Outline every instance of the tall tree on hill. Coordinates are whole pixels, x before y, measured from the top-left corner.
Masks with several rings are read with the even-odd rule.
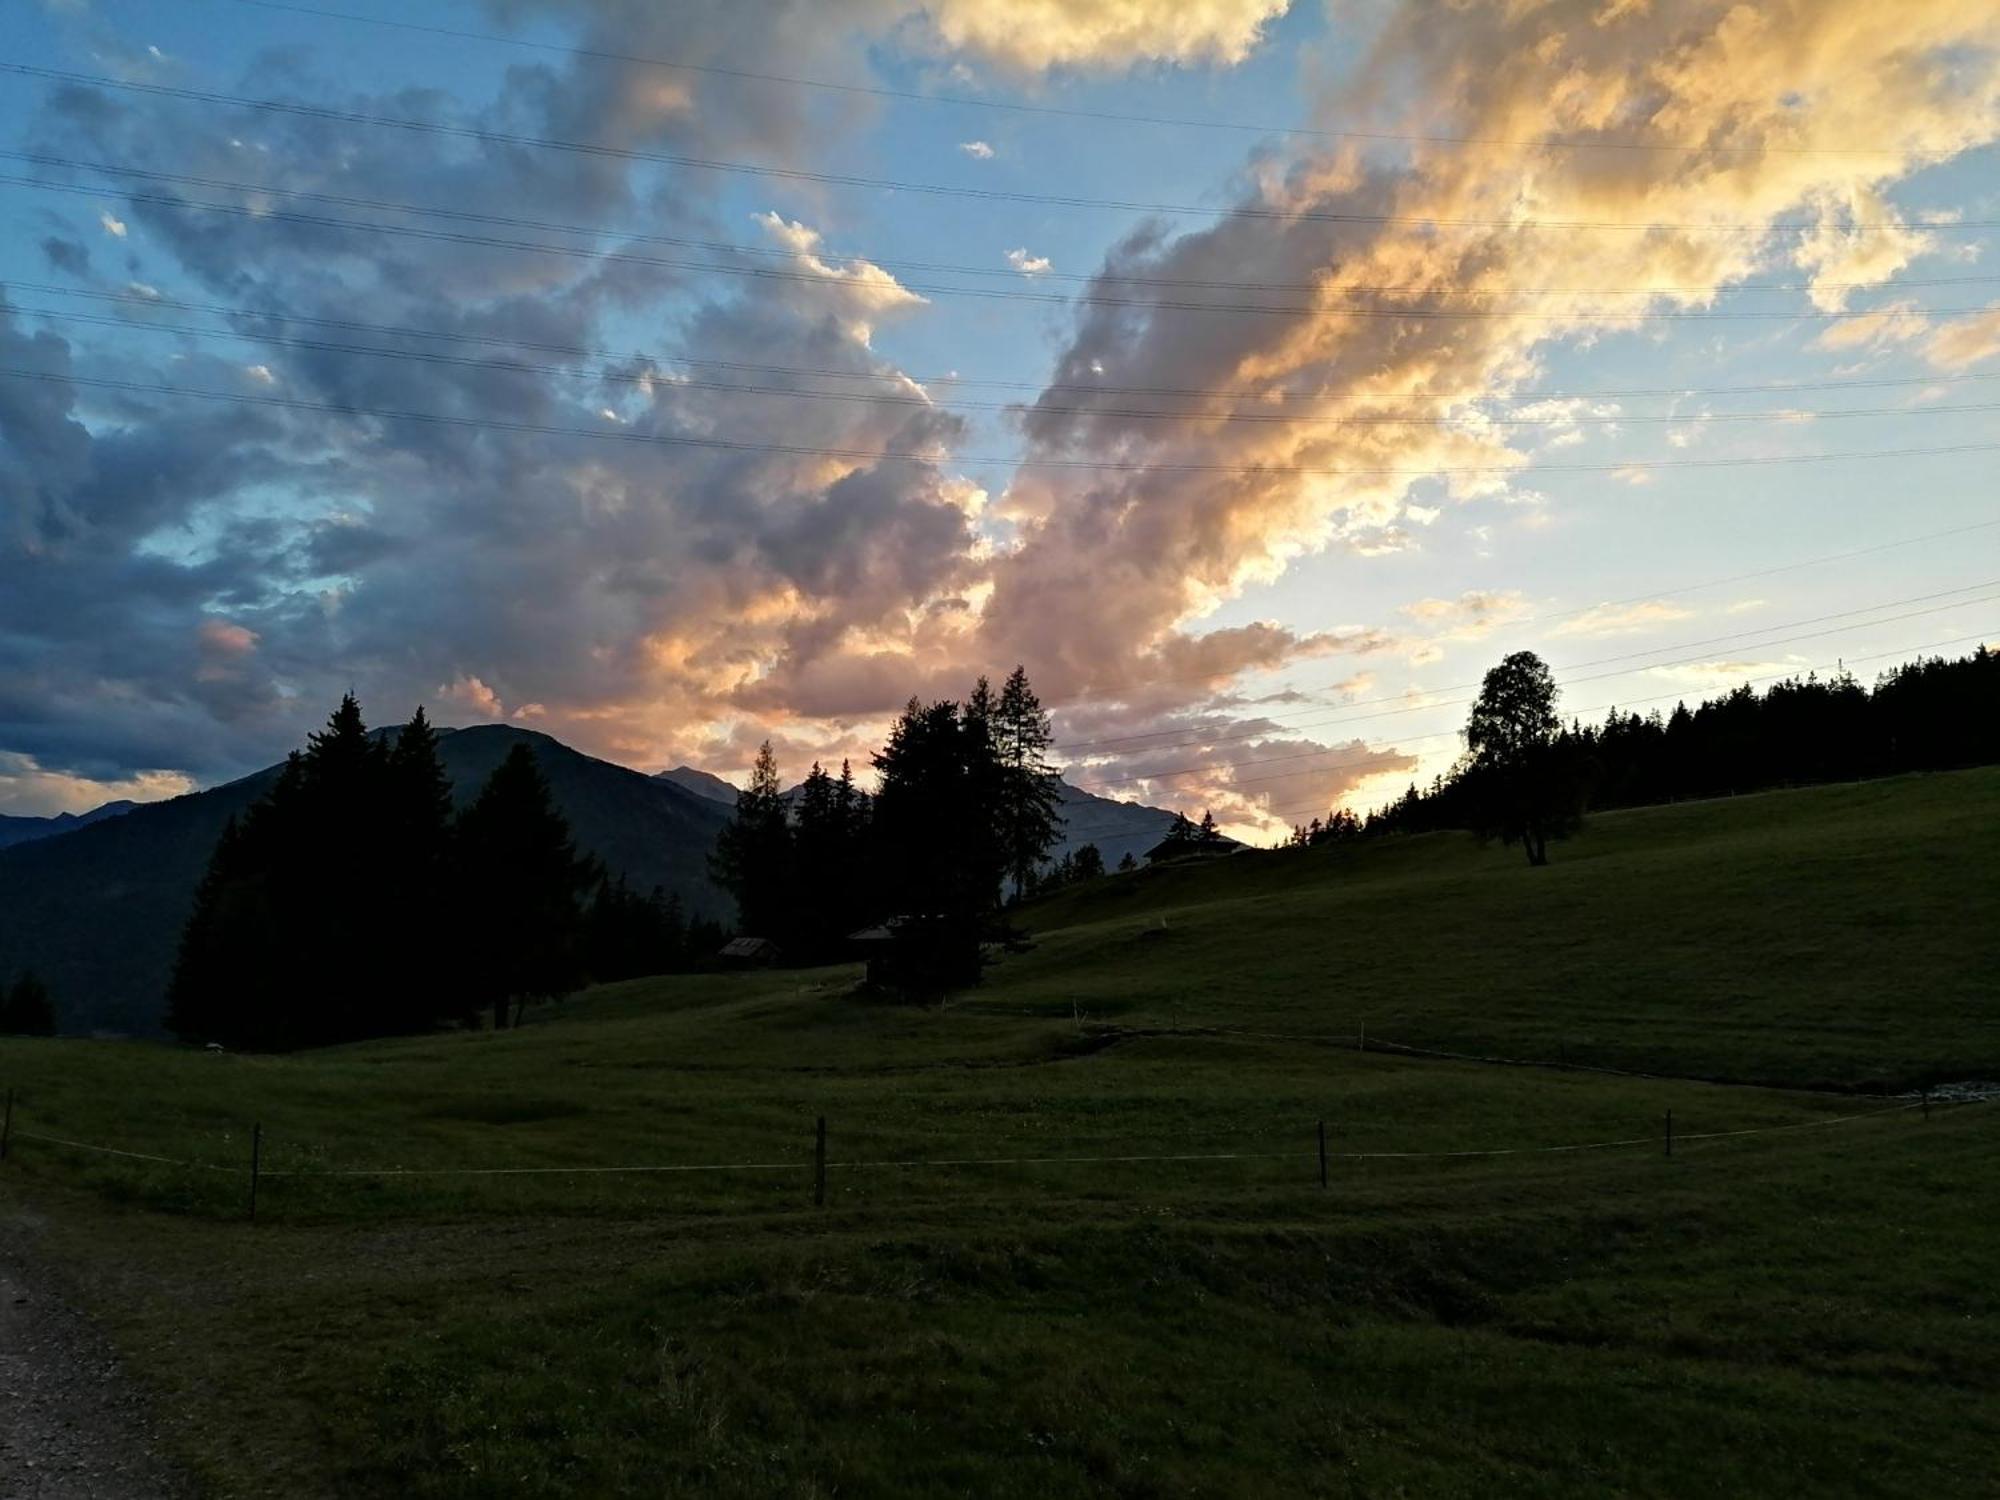
[[[354,973],[354,959],[375,949],[390,911],[379,875],[380,839],[388,788],[388,753],[382,741],[368,733],[357,699],[345,693],[323,731],[310,735],[302,760],[303,783],[295,814],[298,824],[280,842],[277,901],[294,970],[287,978],[298,1041],[320,1044],[384,1031],[384,988]]]
[[[791,937],[806,956],[829,957],[839,952],[842,938],[865,920],[862,841],[865,823],[848,765],[837,780],[816,762],[799,791],[793,835],[796,878]]]
[[[390,746],[382,772],[381,843],[375,866],[380,884],[378,948],[383,956],[379,1030],[414,1030],[429,1025],[448,1010],[441,913],[447,898],[452,811],[451,785],[439,757],[437,737],[421,704]]]
[[[975,789],[992,784],[991,739],[977,717],[968,729],[955,702],[941,701],[927,706],[912,698],[873,761],[881,780],[873,805],[872,833],[879,895],[885,912],[899,920],[897,965],[910,989],[932,991],[972,982],[978,976],[980,924],[995,902],[1004,865],[995,834],[991,805]]]
[[[1029,682],[1024,666],[1017,665],[1004,683],[992,716],[992,732],[1000,770],[998,810],[1001,842],[1017,899],[1028,889],[1035,872],[1059,836],[1062,825],[1057,779],[1046,761],[1052,738],[1051,724]]]
[[[1571,831],[1578,818],[1579,786],[1557,743],[1562,726],[1555,710],[1557,688],[1546,664],[1533,652],[1516,652],[1487,673],[1470,714],[1466,731],[1469,771],[1484,828],[1511,843],[1519,840],[1532,867],[1547,864],[1547,841]]]
[[[17,977],[11,986],[0,985],[0,1035],[31,1036],[52,1036],[56,1030],[56,1017],[52,998],[45,984],[33,972],[25,972]]]
[[[247,957],[234,950],[239,931],[229,908],[249,872],[240,824],[233,814],[226,822],[195,893],[192,910],[184,923],[168,987],[165,1026],[182,1038],[242,1040],[244,971],[248,966]],[[296,753],[287,763],[288,772],[297,769]]]
[[[510,1004],[564,994],[578,982],[581,896],[599,877],[593,862],[579,856],[531,748],[518,742],[458,820],[455,835],[455,887],[463,901],[461,930],[472,997],[491,1008],[496,1030],[506,1027]]]
[[[792,833],[772,747],[768,740],[761,747],[747,788],[739,792],[732,820],[720,833],[711,862],[712,878],[735,898],[741,934],[775,938],[784,934],[793,908],[794,860]]]

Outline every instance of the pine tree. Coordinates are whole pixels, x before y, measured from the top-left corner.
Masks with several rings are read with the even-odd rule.
[[[820,957],[834,952],[840,933],[832,896],[840,880],[844,838],[836,781],[815,761],[802,786],[797,801],[794,837],[796,879],[790,937],[803,955]]]
[[[578,983],[582,894],[597,878],[593,862],[579,857],[529,745],[517,743],[457,822],[454,841],[456,885],[462,901],[458,949],[468,955],[474,1001],[491,1007],[496,1030],[506,1027],[510,1003],[561,995]]]
[[[1052,737],[1051,723],[1030,685],[1023,666],[1017,665],[1005,682],[993,714],[994,738],[1002,773],[1000,785],[1000,839],[1017,898],[1025,891],[1033,874],[1059,836],[1062,824],[1058,783],[1046,760]]]
[[[232,883],[241,879],[244,872],[243,840],[238,820],[232,815],[226,822],[196,892],[193,907],[183,928],[168,988],[165,1025],[184,1040],[241,1039],[240,978],[234,970],[241,960],[230,948],[231,932],[225,909]]]
[[[765,740],[754,765],[749,786],[739,793],[731,822],[722,830],[710,862],[712,878],[736,899],[740,934],[777,939],[787,935],[792,913],[794,868],[792,832],[771,744]]]
[[[445,999],[445,953],[439,921],[446,894],[453,793],[438,752],[437,737],[421,704],[393,742],[382,770],[382,802],[378,815],[382,830],[375,867],[382,887],[376,906],[380,928],[373,946],[379,957],[378,1011],[370,1032],[398,1032],[425,1028],[450,1008]]]

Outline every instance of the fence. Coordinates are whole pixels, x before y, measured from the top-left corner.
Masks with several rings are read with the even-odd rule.
[[[1678,1145],[1820,1129],[1920,1110],[1928,1122],[1934,1109],[1984,1103],[1988,1095],[1964,1093],[1934,1103],[1931,1092],[1853,1113],[1729,1130],[1691,1132],[1676,1129],[1673,1110],[1666,1110],[1660,1130],[1643,1135],[1568,1143],[1431,1150],[1329,1150],[1325,1119],[1315,1121],[1315,1146],[1272,1151],[1204,1151],[829,1160],[827,1118],[815,1119],[812,1160],[503,1166],[264,1168],[262,1122],[252,1125],[249,1162],[231,1165],[171,1157],[16,1128],[16,1092],[8,1089],[0,1132],[0,1164],[7,1160],[17,1141],[189,1171],[236,1175],[246,1187],[246,1218],[255,1221],[259,1188],[264,1180],[314,1180],[649,1176],[812,1172],[814,1206],[825,1206],[828,1173],[845,1172],[1228,1163],[1286,1160],[1316,1162],[1318,1186],[1329,1187],[1329,1165],[1336,1162],[1473,1160],[1655,1148],[1672,1158]]]

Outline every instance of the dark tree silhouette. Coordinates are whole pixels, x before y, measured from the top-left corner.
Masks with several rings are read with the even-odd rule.
[[[925,706],[912,698],[873,761],[881,778],[873,809],[875,869],[884,913],[896,919],[897,969],[907,989],[922,994],[976,981],[982,921],[997,899],[1006,860],[995,835],[990,792],[995,777],[991,740],[977,694],[963,719],[957,704],[947,701]]]
[[[1465,729],[1470,778],[1477,784],[1482,830],[1498,833],[1507,843],[1521,842],[1531,867],[1547,864],[1547,841],[1571,831],[1578,817],[1579,788],[1556,741],[1562,726],[1555,711],[1556,687],[1547,666],[1532,651],[1511,654],[1486,674]]]
[[[754,764],[749,787],[739,793],[731,822],[722,831],[711,859],[712,878],[736,899],[739,932],[774,939],[785,935],[793,910],[793,854],[791,830],[772,747],[766,740]]]
[[[600,873],[574,849],[567,822],[555,808],[546,782],[528,745],[517,743],[458,821],[456,831],[456,888],[464,905],[459,933],[472,997],[491,1008],[496,1030],[506,1027],[510,1005],[567,993],[580,979],[581,898]]]
[[[1091,880],[1102,876],[1105,872],[1105,865],[1101,852],[1095,844],[1085,844],[1074,851],[1071,857],[1071,879],[1076,880]]]
[[[10,987],[0,985],[0,1035],[31,1036],[52,1036],[56,1030],[56,1017],[51,993],[37,975],[30,972],[19,975]]]
[[[992,736],[1001,773],[997,806],[999,836],[1017,897],[1027,892],[1035,872],[1059,836],[1062,825],[1058,780],[1046,761],[1053,734],[1049,720],[1031,686],[1024,667],[1018,664],[1004,683],[992,716]]]

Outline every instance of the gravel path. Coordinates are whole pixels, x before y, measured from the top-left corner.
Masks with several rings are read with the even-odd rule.
[[[123,1375],[116,1357],[103,1335],[53,1293],[48,1278],[35,1272],[27,1228],[18,1220],[0,1223],[0,1500],[167,1500],[192,1493],[186,1482],[158,1457],[145,1410]]]

